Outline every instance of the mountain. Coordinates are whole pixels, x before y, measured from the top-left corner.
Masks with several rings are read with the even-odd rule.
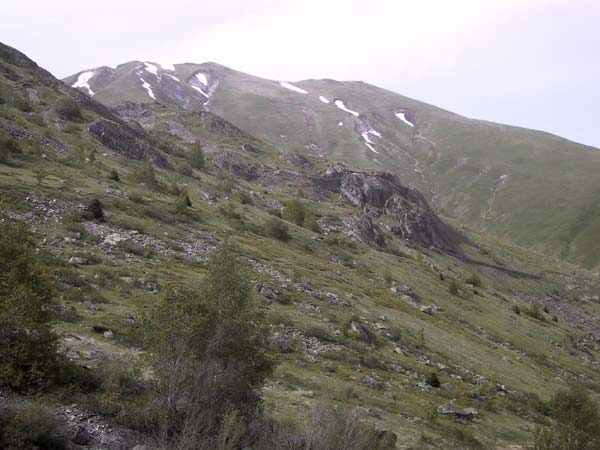
[[[596,237],[600,232],[600,151],[547,133],[467,118],[362,82],[340,82],[333,80],[306,80],[294,83],[267,80],[232,70],[214,63],[163,65],[156,63],[133,61],[114,68],[103,67],[78,73],[63,80],[113,108],[124,101],[180,106],[185,109],[211,111],[252,135],[284,152],[300,152],[325,157],[361,169],[387,170],[400,176],[404,183],[418,188],[441,214],[456,221],[550,255],[563,258],[589,268],[598,268],[600,264],[600,243]],[[563,110],[557,105],[557,114],[574,114]]]
[[[339,97],[350,111],[362,107],[358,99],[341,97],[351,87],[375,94],[376,87],[327,81],[295,83],[309,94],[301,94],[277,83],[245,76],[214,64],[176,66],[172,75],[181,80],[197,79],[208,98],[189,85],[161,92],[149,68],[143,69],[144,88],[132,74],[138,63],[102,70],[104,82],[86,74],[61,82],[17,50],[0,44],[0,209],[2,222],[32,228],[35,247],[54,290],[53,325],[67,358],[101,381],[48,390],[34,400],[66,421],[64,433],[82,449],[133,448],[141,437],[130,429],[144,421],[143,408],[153,377],[140,326],[145,313],[169,292],[200,291],[207,276],[207,261],[217,247],[229,242],[248,265],[248,276],[269,334],[269,351],[277,358],[277,368],[262,390],[265,414],[282,424],[311,418],[310,405],[327,401],[375,426],[381,436],[395,436],[398,448],[513,450],[531,445],[536,427],[549,425],[548,399],[567,383],[580,382],[596,395],[600,384],[600,278],[576,265],[538,255],[480,229],[439,216],[413,166],[382,166],[396,148],[390,138],[407,140],[403,162],[423,139],[415,138],[450,117],[458,123],[471,121],[407,100],[400,110],[352,114],[331,104]],[[364,142],[318,154],[285,139],[259,122],[281,122],[281,130],[298,109],[297,96],[304,98],[305,110],[341,122],[339,139],[359,139],[360,126],[370,126],[383,137],[367,132],[381,165]],[[20,407],[33,398],[0,385],[1,400]],[[310,90],[317,86],[333,86],[318,92],[329,100],[308,107]],[[253,113],[253,128],[242,123],[244,112],[263,104]],[[188,109],[169,100],[179,89]],[[98,199],[104,217],[88,214]],[[4,404],[0,406],[0,428],[5,424]],[[160,102],[144,99],[150,91]],[[155,70],[166,85],[166,72]],[[233,86],[240,96],[237,112]],[[132,92],[117,88],[132,83]],[[314,121],[315,139],[321,126]],[[510,186],[510,177],[497,196]],[[271,112],[279,106],[281,118]]]

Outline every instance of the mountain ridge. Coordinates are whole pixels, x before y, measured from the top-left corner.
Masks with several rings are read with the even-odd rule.
[[[361,169],[386,169],[401,176],[405,183],[417,187],[441,214],[477,228],[483,229],[554,256],[559,256],[591,268],[600,266],[600,245],[594,237],[600,230],[600,213],[581,214],[593,205],[600,188],[597,174],[600,169],[600,151],[594,147],[576,143],[551,133],[469,118],[360,81],[312,80],[285,82],[260,78],[218,65],[205,64],[177,64],[174,71],[166,71],[156,64],[135,61],[120,66],[119,79],[99,89],[94,97],[110,106],[116,106],[124,100],[139,103],[154,102],[149,92],[162,104],[214,112],[239,128],[286,153],[300,150],[342,162]],[[66,84],[75,84],[77,76],[65,77]],[[548,200],[554,196],[558,203]]]

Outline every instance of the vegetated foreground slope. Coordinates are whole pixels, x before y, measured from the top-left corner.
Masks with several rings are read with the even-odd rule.
[[[427,448],[505,448],[532,442],[534,427],[548,423],[542,401],[568,382],[579,381],[596,392],[599,385],[599,279],[586,272],[504,243],[479,230],[452,226],[439,219],[419,191],[406,187],[406,177],[346,167],[328,159],[310,156],[302,149],[283,151],[272,141],[265,143],[238,123],[233,124],[209,112],[184,111],[175,106],[127,104],[113,112],[82,93],[58,82],[14,49],[2,45],[0,55],[0,122],[3,150],[0,172],[0,192],[6,219],[31,225],[40,249],[53,253],[53,281],[59,293],[56,328],[71,358],[96,371],[113,361],[145,368],[140,352],[139,321],[143,312],[171,289],[200,288],[206,273],[205,261],[224,241],[235,245],[252,270],[251,279],[272,335],[270,351],[277,355],[279,365],[263,392],[267,412],[278,419],[307,416],[311,404],[328,399],[342,410],[357,408],[362,418],[397,435],[399,449],[420,444]],[[100,199],[103,218],[89,212],[94,197]],[[75,100],[75,108],[64,108],[65,97]],[[121,417],[111,407],[104,411]]]
[[[177,105],[187,109],[211,111],[254,136],[286,152],[298,151],[321,156],[359,168],[385,170],[401,175],[405,183],[416,186],[440,213],[478,229],[488,231],[522,245],[593,268],[600,263],[600,245],[595,237],[600,230],[600,214],[598,208],[600,156],[598,149],[574,143],[551,134],[467,118],[362,82],[340,82],[332,80],[307,80],[294,83],[267,80],[232,70],[214,63],[165,65],[135,61],[112,68],[93,69],[66,78],[65,82],[93,95],[98,101],[116,107],[123,101]],[[564,114],[557,105],[557,114]]]

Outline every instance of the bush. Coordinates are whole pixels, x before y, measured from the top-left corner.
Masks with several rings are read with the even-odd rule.
[[[278,449],[300,449],[323,450],[339,449],[350,450],[392,450],[396,448],[396,434],[389,432],[377,431],[374,426],[364,421],[361,414],[357,411],[347,411],[341,408],[337,409],[326,403],[318,403],[312,407],[307,420],[299,426],[289,423],[279,424],[274,430],[268,443],[264,444],[259,448]]]
[[[200,142],[196,141],[193,145],[190,151],[190,163],[193,168],[200,170],[204,168],[206,163],[205,158],[204,152],[200,143]]]
[[[471,285],[474,287],[480,287],[482,286],[482,282],[480,278],[477,274],[473,274],[468,278],[466,279],[466,283]]]
[[[248,269],[231,248],[223,247],[213,254],[209,262],[207,275],[200,291],[172,291],[143,318],[143,329],[155,382],[155,410],[159,448],[192,448],[180,445],[185,441],[202,442],[220,434],[225,426],[234,425],[236,430],[243,432],[259,411],[262,384],[272,372],[274,364],[267,352],[267,330],[262,323],[257,304],[253,298]],[[234,447],[196,446],[194,448],[239,448]]]
[[[185,163],[180,163],[176,165],[176,171],[185,176],[189,176],[190,177],[194,175],[193,169],[187,164]]]
[[[104,218],[103,204],[101,202],[97,197],[93,197],[87,205],[84,214],[85,218],[98,220],[102,221]]]
[[[82,118],[82,113],[79,105],[76,100],[71,97],[63,96],[58,99],[55,105],[55,110],[57,114],[61,119],[71,121],[78,120]]]
[[[224,205],[222,205],[219,209],[222,214],[226,217],[232,219],[238,220],[242,217],[241,216],[237,211],[234,204],[231,202],[229,202]]]
[[[243,191],[239,191],[238,196],[240,203],[244,205],[248,205],[252,204],[252,198],[247,192]]]
[[[9,155],[11,154],[20,152],[20,148],[17,141],[11,136],[4,132],[0,130],[0,162],[5,162]]]
[[[540,428],[536,431],[534,449],[539,450],[592,450],[600,448],[600,411],[597,403],[582,386],[573,386],[566,390],[559,391],[550,402],[550,414],[554,422],[552,426],[545,428]]]
[[[452,295],[456,295],[455,296],[459,294],[459,285],[457,281],[456,280],[452,280],[449,285],[449,291]]]
[[[20,390],[39,389],[64,380],[64,360],[58,349],[58,338],[51,329],[48,307],[52,300],[52,289],[48,274],[38,259],[36,247],[31,234],[23,225],[14,224],[3,221],[0,224],[0,343],[0,383]]]
[[[291,240],[291,235],[289,234],[287,225],[280,220],[275,218],[272,218],[267,221],[265,225],[265,231],[267,235],[278,240],[285,242]]]
[[[287,202],[286,206],[284,208],[282,213],[282,217],[286,220],[295,224],[298,226],[303,226],[306,212],[304,207],[300,199],[296,198]]]
[[[535,319],[542,321],[544,321],[544,317],[542,311],[538,303],[532,303],[530,307],[525,311],[525,314]]]
[[[34,110],[28,100],[20,96],[15,96],[13,100],[13,104],[15,108],[16,108],[23,112],[30,112]]]
[[[49,411],[47,407],[36,403],[31,403],[19,408],[11,407],[0,416],[0,448],[7,450],[61,450],[67,448],[67,441],[60,434],[61,430],[65,428],[64,424],[57,415]]]
[[[513,307],[513,311],[516,315],[520,315],[521,314],[521,310],[518,305],[514,305]]]
[[[108,178],[109,179],[118,182],[120,181],[120,176],[118,172],[115,168],[112,168],[109,173]]]
[[[157,182],[156,175],[153,167],[151,163],[146,162],[143,166],[135,169],[131,172],[130,177],[133,181],[139,183],[143,183],[151,187],[156,187],[158,183]]]
[[[436,372],[432,372],[427,375],[426,379],[426,383],[430,386],[435,388],[439,388],[441,385],[441,383]]]

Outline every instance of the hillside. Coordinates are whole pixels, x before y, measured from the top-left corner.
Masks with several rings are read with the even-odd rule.
[[[305,81],[296,85],[361,111],[358,117],[291,90],[276,83],[249,77],[213,64],[177,66],[172,75],[186,81],[201,68],[207,77],[208,111],[198,111],[190,102],[204,102],[181,89],[191,108],[183,110],[153,85],[149,88],[162,104],[145,100],[143,85],[127,88],[134,63],[107,70],[102,82],[86,78],[94,97],[72,87],[80,77],[62,83],[16,50],[0,44],[0,129],[3,160],[0,164],[0,202],[5,221],[31,226],[39,253],[46,253],[55,293],[55,328],[69,357],[95,374],[114,364],[126,367],[141,385],[149,381],[140,329],[141,315],[172,289],[199,289],[206,280],[206,261],[222,243],[232,243],[251,269],[251,282],[270,333],[270,350],[279,363],[263,390],[265,412],[277,420],[302,420],[316,402],[329,401],[343,411],[356,408],[362,419],[397,438],[396,448],[462,449],[466,448],[515,449],[531,444],[535,428],[550,423],[544,403],[560,388],[575,380],[600,395],[600,278],[583,269],[507,243],[466,219],[490,199],[482,194],[506,171],[510,177],[497,193],[491,214],[506,214],[491,231],[540,245],[568,229],[565,208],[538,209],[533,222],[524,221],[535,198],[550,196],[551,186],[535,179],[536,194],[512,191],[533,175],[506,153],[494,156],[511,167],[498,163],[463,192],[464,185],[449,187],[487,162],[476,150],[481,136],[508,149],[504,127],[468,120],[360,83]],[[133,448],[137,440],[106,444],[109,431],[125,426],[121,394],[104,384],[94,392],[49,392],[40,397],[68,416],[72,427],[86,427],[91,437],[80,449]],[[564,144],[564,154],[572,154],[574,144],[527,130],[508,130],[540,159]],[[597,181],[584,179],[596,163],[593,149],[577,147],[583,156],[574,163],[581,172],[572,190],[562,185],[561,196],[582,203],[577,191],[592,193]],[[358,140],[362,119],[384,137],[368,134],[379,156]],[[103,221],[82,214],[95,197],[103,204]],[[469,148],[458,150],[463,131],[479,129]],[[578,224],[577,239],[585,235],[597,218],[592,214]],[[303,221],[285,214],[293,203],[303,205]],[[64,115],[65,97],[74,100],[81,114]],[[460,217],[461,221],[439,218],[435,206]],[[304,146],[308,135],[323,154],[311,154]],[[469,159],[456,168],[454,157],[463,150]],[[198,143],[204,151],[205,164],[195,162]],[[394,115],[401,107],[410,126]],[[515,201],[515,213],[498,209]],[[423,181],[414,170],[419,155]],[[539,226],[547,213],[553,225]],[[182,204],[182,193],[187,193],[192,205]],[[533,241],[533,229],[546,239]],[[439,387],[431,382],[433,372],[440,379]],[[559,170],[548,162],[548,171]]]
[[[165,65],[133,61],[119,66],[115,69],[105,67],[81,72],[63,80],[110,106],[117,106],[123,101],[177,105],[186,109],[211,111],[245,131],[284,152],[298,151],[346,163],[355,168],[385,170],[398,174],[405,183],[416,186],[441,214],[482,231],[487,231],[521,245],[592,268],[597,268],[600,263],[600,246],[596,237],[600,231],[600,212],[598,208],[600,156],[598,149],[574,143],[547,133],[470,119],[362,82],[341,82],[333,80],[307,80],[291,83],[261,79],[213,63]]]

